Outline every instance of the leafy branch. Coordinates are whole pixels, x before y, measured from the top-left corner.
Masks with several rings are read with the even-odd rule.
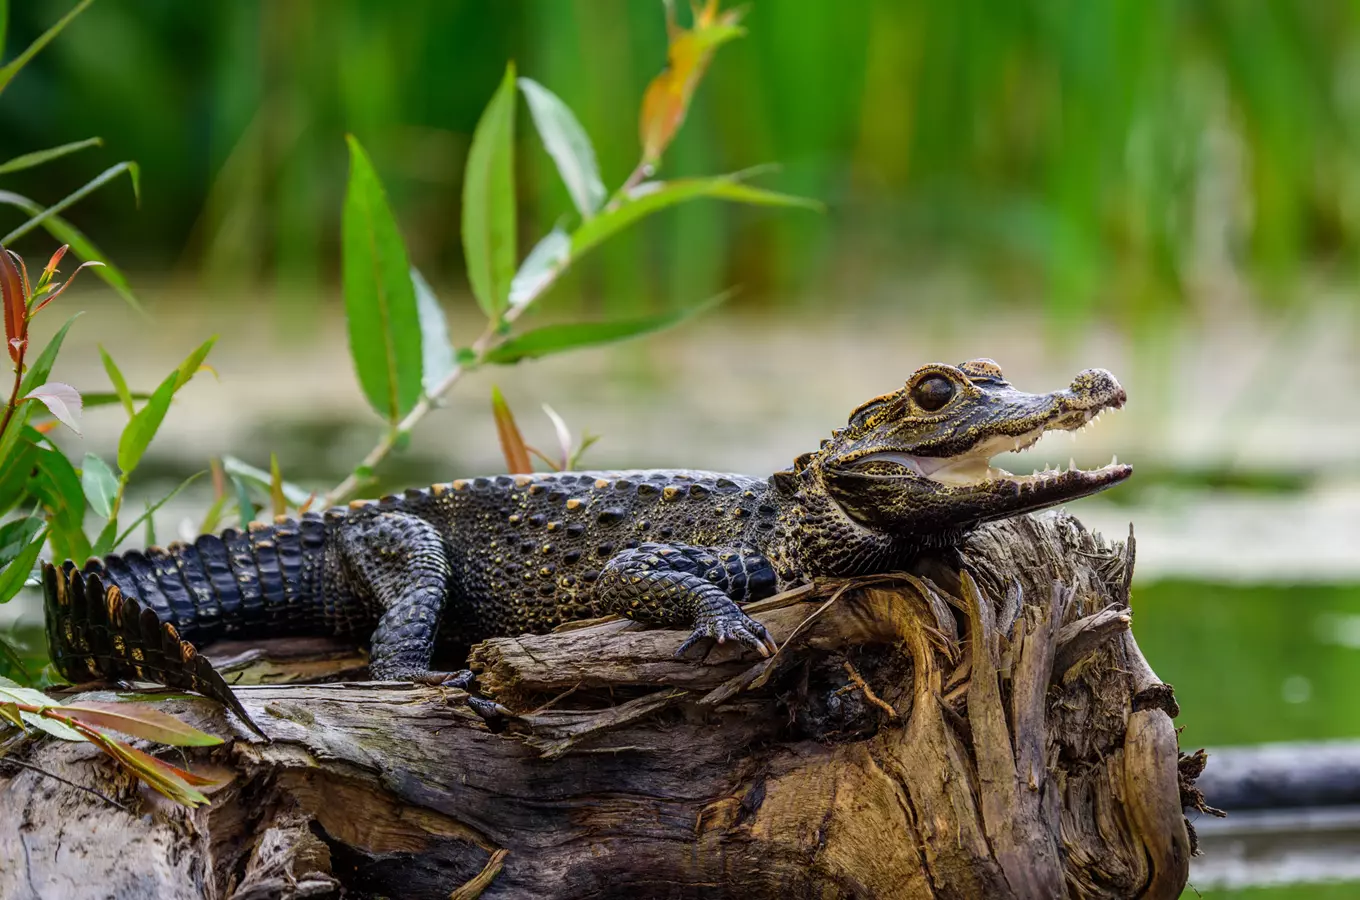
[[[217,780],[198,775],[165,762],[114,737],[113,732],[173,746],[212,746],[224,743],[221,739],[198,730],[154,708],[139,703],[114,703],[84,700],[67,704],[54,702],[37,690],[25,688],[0,675],[0,720],[25,730],[37,729],[62,740],[91,742],[135,776],[166,797],[191,808],[209,802],[197,788],[219,784]]]
[[[357,139],[348,137],[351,165],[343,221],[343,277],[351,353],[365,396],[389,427],[349,475],[319,500],[322,507],[348,500],[465,374],[487,365],[503,365],[578,348],[623,340],[675,326],[712,306],[712,302],[657,315],[612,321],[556,324],[516,333],[516,322],[579,260],[606,240],[649,215],[690,200],[708,198],[748,204],[821,209],[820,203],[751,186],[744,181],[748,173],[649,182],[684,120],[691,100],[717,46],[741,36],[740,11],[718,12],[717,0],[694,10],[693,28],[677,25],[672,4],[667,2],[668,66],[645,90],[640,117],[641,159],[615,192],[606,192],[590,139],[568,106],[542,84],[517,76],[512,62],[475,128],[465,171],[462,217],[463,246],[470,287],[487,319],[483,332],[467,348],[453,349],[436,299],[410,261],[382,185]],[[515,89],[524,95],[533,123],[574,204],[579,220],[571,232],[558,225],[541,238],[518,265],[514,169]],[[528,465],[518,455],[513,465]]]

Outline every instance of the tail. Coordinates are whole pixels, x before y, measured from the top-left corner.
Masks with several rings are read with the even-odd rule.
[[[301,521],[281,520],[272,526],[254,525],[245,534],[229,529],[220,536],[204,535],[191,544],[179,544],[91,560],[80,570],[70,562],[44,565],[44,592],[49,654],[57,669],[71,681],[133,679],[151,681],[193,691],[222,702],[258,732],[225,680],[194,647],[226,635],[245,638],[266,634],[294,633],[318,626],[320,618],[320,568],[326,527],[320,515],[306,514]]]

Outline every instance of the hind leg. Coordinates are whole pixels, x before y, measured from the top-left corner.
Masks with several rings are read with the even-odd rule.
[[[370,639],[370,670],[375,680],[408,681],[464,687],[471,683],[471,672],[443,672],[429,669],[436,638],[447,602],[450,565],[446,546],[433,524],[406,513],[382,511],[344,523],[337,532],[337,552],[328,558],[324,588],[327,597],[336,599],[337,605],[357,601],[377,611],[379,619]]]

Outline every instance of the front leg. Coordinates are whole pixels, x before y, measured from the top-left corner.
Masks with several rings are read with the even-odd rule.
[[[732,638],[766,656],[778,647],[762,625],[744,614],[736,602],[760,599],[776,592],[776,579],[772,566],[762,555],[748,548],[705,548],[693,546],[649,543],[617,554],[606,564],[594,586],[596,600],[602,611],[614,612],[638,621],[664,625],[693,626],[692,633],[675,654],[682,655],[701,639],[712,638],[721,644]]]

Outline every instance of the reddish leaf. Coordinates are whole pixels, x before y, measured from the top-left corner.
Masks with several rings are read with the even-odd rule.
[[[41,287],[46,285],[56,273],[57,266],[69,248],[69,244],[64,244],[53,253],[43,271],[39,281],[39,286]]]
[[[95,727],[114,730],[132,736],[176,746],[208,746],[222,744],[222,739],[198,730],[159,710],[145,704],[82,701],[61,706],[56,712]]]
[[[79,435],[78,419],[82,411],[82,400],[78,391],[68,384],[57,382],[48,382],[27,393],[23,399],[38,400],[44,404],[56,419]]]
[[[42,309],[63,292],[67,289],[74,280],[79,271],[87,267],[102,267],[105,263],[91,260],[81,264],[64,283],[49,292],[33,309],[31,313],[35,314]]]
[[[27,299],[23,290],[19,270],[16,266],[10,252],[0,245],[0,299],[3,303],[3,307],[6,341],[11,358],[16,365],[20,359],[20,352],[27,335]]]
[[[97,732],[92,732],[91,737],[107,752],[130,769],[148,785],[168,798],[191,808],[208,803],[207,797],[190,785],[212,783],[122,742]]]
[[[501,446],[510,474],[528,474],[532,472],[532,464],[522,435],[518,428],[512,413],[498,387],[492,386],[492,399],[493,413]]]
[[[675,24],[673,3],[666,2],[667,26],[670,42],[666,69],[651,82],[644,95],[640,119],[640,136],[643,147],[643,162],[651,167],[655,165],[682,125],[695,89],[701,80],[717,46],[743,35],[745,31],[736,25],[744,12],[740,9],[728,11],[718,15],[718,0],[708,0],[703,9],[695,9],[694,27],[689,31]]]

